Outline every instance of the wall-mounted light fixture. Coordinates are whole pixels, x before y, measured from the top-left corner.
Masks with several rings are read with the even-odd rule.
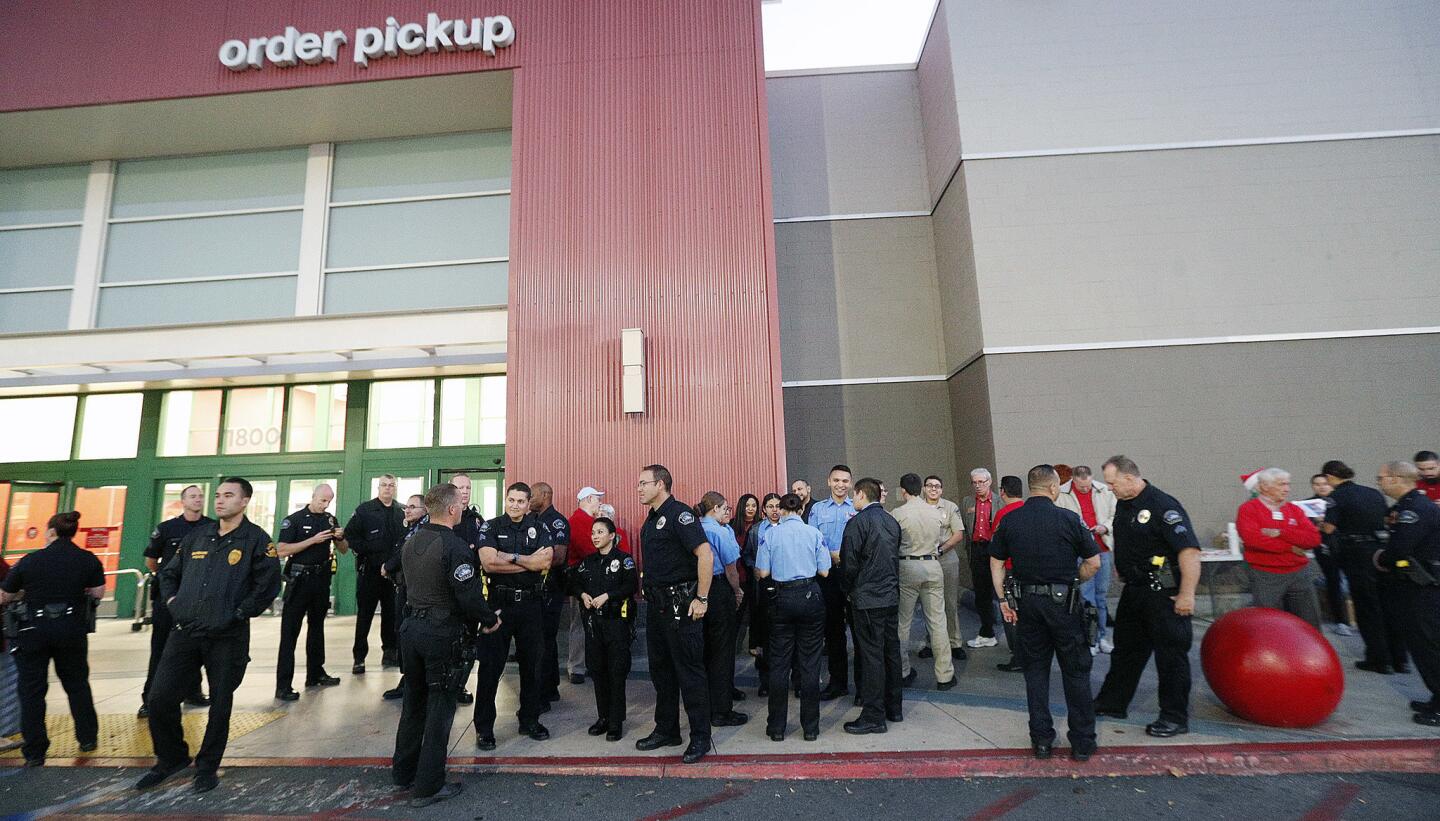
[[[644,336],[641,329],[637,328],[621,329],[622,379],[622,407],[624,413],[645,413],[645,377]]]

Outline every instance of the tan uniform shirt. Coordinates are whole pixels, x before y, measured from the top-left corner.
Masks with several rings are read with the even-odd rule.
[[[951,501],[942,497],[933,505],[926,505],[941,513],[943,522],[942,529],[941,543],[948,541],[956,534],[964,530],[963,518],[958,505]]]
[[[893,515],[901,527],[900,556],[919,556],[934,555],[938,547],[948,536],[946,532],[946,518],[938,507],[929,505],[920,496],[911,499],[893,511]]]

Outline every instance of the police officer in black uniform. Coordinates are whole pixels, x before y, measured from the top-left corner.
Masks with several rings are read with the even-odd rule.
[[[452,530],[464,509],[457,486],[446,482],[429,489],[424,499],[430,517],[405,543],[401,552],[407,599],[406,617],[399,627],[404,675],[414,684],[405,690],[391,773],[396,786],[413,787],[412,806],[423,807],[460,793],[462,784],[445,782],[445,763],[458,692],[466,672],[463,656],[474,640],[466,634],[466,622],[478,622],[487,633],[499,629],[498,615],[488,606],[473,550]]]
[[[175,557],[159,573],[161,593],[176,623],[167,643],[149,700],[149,728],[157,758],[155,766],[135,784],[137,789],[151,788],[185,769],[191,762],[180,719],[180,703],[203,665],[210,685],[211,702],[204,737],[196,757],[195,792],[206,792],[218,786],[217,772],[227,743],[234,691],[242,681],[249,659],[250,619],[266,611],[279,592],[281,575],[275,547],[264,530],[244,516],[253,488],[243,477],[223,478],[216,489],[214,509],[219,521],[199,526],[184,539]]]
[[[484,521],[477,510],[470,504],[472,492],[472,481],[466,473],[457,473],[451,477],[450,482],[456,486],[461,498],[462,512],[452,528],[473,551],[477,551],[481,540],[481,531]],[[474,695],[462,686],[456,702],[463,705],[473,703]],[[464,679],[468,680],[470,673],[474,668],[474,662],[468,660]]]
[[[93,751],[97,748],[98,721],[88,680],[87,633],[91,631],[93,605],[104,595],[104,568],[96,556],[73,543],[81,514],[73,511],[52,515],[47,524],[47,547],[21,557],[0,586],[0,603],[10,602],[7,636],[12,641],[17,669],[25,767],[43,766],[49,745],[45,723],[49,668],[51,661],[68,699],[77,741],[82,751]]]
[[[711,748],[709,693],[704,660],[703,620],[707,611],[714,556],[695,511],[671,495],[674,480],[666,467],[656,464],[641,470],[637,487],[641,503],[651,508],[640,535],[641,555],[647,566],[643,580],[646,604],[647,647],[650,673],[656,692],[655,731],[636,742],[637,750],[648,751],[681,744],[678,703],[683,699],[690,729],[690,742],[681,759],[686,763],[699,762]]]
[[[396,549],[382,567],[382,573],[392,584],[394,590],[395,626],[398,647],[399,630],[404,621],[407,598],[403,575],[402,549]],[[424,524],[429,521],[423,495],[415,494],[408,499],[404,511],[404,532],[401,542],[402,548],[404,543],[414,536]],[[403,698],[406,688],[407,680],[402,668],[401,679],[394,688],[384,691],[381,697],[385,700],[395,700]]]
[[[544,706],[542,687],[544,583],[553,559],[552,537],[546,526],[530,511],[531,491],[527,483],[515,482],[506,489],[505,513],[482,524],[478,558],[485,574],[491,608],[504,614],[504,623],[498,631],[481,636],[478,643],[478,674],[474,716],[478,748],[489,751],[495,748],[494,726],[498,683],[507,662],[512,636],[515,641],[520,680],[519,733],[537,741],[549,739],[549,731],[538,721]]]
[[[1029,713],[1029,729],[1035,758],[1050,758],[1055,734],[1049,703],[1051,660],[1058,657],[1068,713],[1071,759],[1087,761],[1096,749],[1095,718],[1089,679],[1092,661],[1089,654],[1080,584],[1094,576],[1100,567],[1099,551],[1094,539],[1078,515],[1053,504],[1059,493],[1060,479],[1053,466],[1044,464],[1033,467],[1026,476],[1031,495],[1023,506],[1010,512],[989,545],[991,581],[1001,601],[1002,616],[1015,630],[1022,652]],[[1010,591],[1005,590],[1005,559],[1013,560],[1013,580]]]
[[[1104,464],[1104,479],[1118,498],[1113,524],[1115,567],[1125,584],[1116,612],[1111,667],[1094,702],[1095,715],[1124,719],[1143,670],[1153,651],[1158,679],[1159,719],[1146,727],[1147,734],[1156,737],[1170,737],[1188,732],[1188,708],[1191,674],[1188,654],[1194,637],[1191,620],[1200,572],[1198,541],[1187,513],[1177,500],[1141,478],[1138,466],[1126,456],[1114,456]]]
[[[580,600],[583,610],[586,650],[586,668],[593,678],[598,719],[587,731],[592,737],[604,733],[608,742],[622,739],[626,705],[625,685],[632,663],[631,648],[635,625],[633,597],[638,586],[638,572],[632,556],[616,547],[616,527],[613,520],[603,516],[594,519],[591,536],[597,552],[588,555],[569,573],[569,594]]]
[[[196,526],[214,521],[203,515],[205,499],[203,490],[197,485],[189,485],[181,491],[182,514],[161,523],[152,531],[149,543],[144,553],[148,571],[153,574],[174,557],[180,543]],[[139,718],[148,718],[148,709],[145,704],[169,634],[173,626],[173,620],[160,596],[159,585],[152,580],[151,591],[152,632],[149,664],[146,681],[142,691],[142,704],[138,713]],[[206,706],[210,702],[201,689],[198,669],[197,676],[186,702],[194,706]]]
[[[335,495],[329,484],[316,486],[308,505],[282,521],[277,550],[280,557],[286,559],[285,574],[287,581],[282,612],[281,639],[277,664],[276,699],[284,701],[296,701],[300,695],[292,688],[295,650],[302,624],[307,627],[305,687],[337,685],[341,680],[325,672],[324,621],[329,610],[333,559],[331,552],[332,541],[340,552],[348,551],[347,540],[335,517],[326,511]]]
[[[1339,558],[1349,584],[1358,628],[1365,643],[1365,659],[1354,664],[1359,669],[1386,675],[1396,672],[1408,672],[1403,610],[1399,605],[1401,594],[1397,580],[1388,574],[1379,574],[1374,563],[1374,555],[1382,546],[1380,540],[1386,533],[1387,503],[1383,494],[1372,488],[1359,485],[1353,481],[1355,471],[1339,460],[1330,460],[1321,469],[1334,488],[1326,500],[1327,506],[1322,531],[1338,538]]]
[[[545,589],[542,601],[543,625],[543,654],[541,665],[542,697],[548,702],[558,701],[560,673],[557,641],[560,621],[565,599],[565,572],[569,543],[568,519],[552,506],[553,490],[547,482],[537,482],[532,487],[531,510],[548,529],[552,537],[553,560],[551,568],[545,579]]]
[[[399,480],[393,474],[383,474],[377,481],[377,497],[359,504],[344,529],[346,540],[354,554],[356,565],[356,601],[357,605],[352,674],[364,675],[369,646],[369,637],[375,611],[378,605],[381,619],[382,667],[399,667],[399,654],[395,634],[395,587],[382,571],[386,562],[397,552],[405,533],[403,508],[394,502]]]
[[[1394,577],[1400,607],[1410,628],[1405,639],[1420,676],[1431,693],[1429,700],[1411,702],[1415,724],[1440,727],[1440,509],[1418,486],[1421,476],[1414,462],[1395,461],[1380,468],[1377,481],[1385,495],[1397,500],[1388,517],[1388,539],[1383,549],[1375,554],[1374,565],[1383,572]]]

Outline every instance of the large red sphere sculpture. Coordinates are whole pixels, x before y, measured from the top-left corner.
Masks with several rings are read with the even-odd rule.
[[[1230,612],[1215,622],[1207,631],[1201,644],[1201,666],[1211,688],[1226,706],[1238,716],[1260,724],[1289,728],[1310,727],[1326,719],[1338,705],[1345,689],[1342,663],[1328,641],[1310,623],[1283,611],[1266,608],[1247,608]]]

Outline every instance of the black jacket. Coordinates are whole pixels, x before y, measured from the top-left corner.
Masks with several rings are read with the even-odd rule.
[[[855,514],[846,525],[842,538],[840,570],[843,588],[849,595],[852,607],[862,609],[897,607],[899,602],[898,566],[901,533],[898,522],[879,503],[872,503]]]
[[[1387,516],[1389,537],[1378,560],[1381,565],[1394,569],[1397,561],[1408,559],[1418,559],[1432,565],[1440,561],[1440,508],[1419,489],[1414,489],[1398,500]]]
[[[607,554],[591,553],[568,572],[567,592],[578,600],[584,592],[594,598],[606,593],[610,597],[600,611],[605,615],[614,618],[634,618],[634,604],[630,600],[636,592],[638,574],[634,560],[630,555],[613,547]]]
[[[497,617],[486,600],[477,557],[465,542],[450,528],[426,523],[404,545],[402,551],[403,572],[406,581],[407,605],[411,610],[444,610],[444,617],[436,616],[436,623],[454,625],[464,621],[476,621],[487,627],[494,624]]]
[[[403,541],[405,533],[403,507],[395,501],[387,508],[376,497],[359,504],[344,529],[347,541],[355,556],[357,571],[378,573],[382,566],[392,557]]]
[[[161,569],[158,576],[162,600],[174,599],[169,608],[176,624],[199,635],[217,635],[237,628],[245,621],[264,612],[280,592],[281,570],[274,546],[266,532],[245,517],[238,527],[221,537],[218,522],[207,522],[191,531],[182,542],[174,558]]]

